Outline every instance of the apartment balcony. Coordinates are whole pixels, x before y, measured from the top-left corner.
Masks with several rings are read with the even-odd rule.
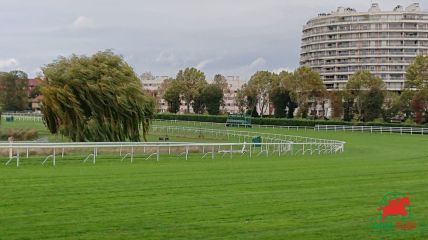
[[[349,29],[339,30],[341,29],[333,30],[335,29],[326,31],[327,30],[325,30],[313,32],[307,32],[303,34],[303,38],[309,37],[314,35],[325,34],[334,34],[346,32],[355,32],[357,33],[362,31],[365,32],[379,32],[396,31],[400,31],[398,30],[405,31],[415,31],[420,32],[418,31],[428,30],[428,27],[408,27],[410,28],[404,27],[390,27],[388,28],[383,28],[363,29],[358,28],[354,29]]]

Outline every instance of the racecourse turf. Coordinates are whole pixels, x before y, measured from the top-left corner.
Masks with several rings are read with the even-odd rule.
[[[122,162],[118,156],[100,156],[95,165],[81,163],[82,158],[70,156],[57,160],[57,166],[41,165],[42,157],[33,156],[28,160],[24,159],[19,169],[13,165],[0,165],[0,239],[256,239],[428,239],[426,224],[428,219],[428,136],[339,132],[293,131],[273,129],[252,129],[250,130],[319,137],[346,141],[345,153],[333,155],[276,156],[251,158],[245,157],[200,159],[201,155],[194,155],[187,161],[181,158],[162,156],[159,162],[137,158],[133,164]],[[378,232],[371,229],[371,220],[379,216],[377,209],[383,196],[390,192],[402,192],[410,197],[413,219],[417,224],[417,231],[398,232],[393,230]],[[1,163],[7,159],[2,155]]]

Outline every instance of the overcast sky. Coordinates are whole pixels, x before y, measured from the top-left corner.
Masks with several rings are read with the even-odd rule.
[[[227,75],[238,75],[247,80],[251,74],[258,70],[278,71],[282,69],[292,70],[298,66],[301,31],[306,21],[321,12],[331,12],[339,6],[351,7],[365,12],[373,1],[349,0],[345,1],[327,0],[139,0],[0,0],[0,71],[19,69],[26,71],[33,78],[43,65],[50,63],[59,56],[68,56],[73,53],[82,54],[92,54],[100,50],[111,49],[116,53],[121,54],[138,74],[149,70],[156,75],[165,75],[174,76],[178,70],[187,67],[196,67],[205,72],[210,79],[216,73]],[[416,0],[391,1],[377,1],[383,10],[390,10],[398,4],[406,6]],[[425,10],[428,6],[424,0],[420,2]]]

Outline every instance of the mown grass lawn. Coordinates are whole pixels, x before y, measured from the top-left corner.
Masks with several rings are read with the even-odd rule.
[[[96,165],[81,163],[81,159],[71,158],[57,160],[57,167],[39,165],[42,159],[35,157],[23,162],[20,168],[0,165],[0,239],[317,239],[428,239],[426,224],[428,220],[428,136],[420,136],[339,132],[290,131],[273,129],[253,129],[249,131],[265,131],[328,138],[347,141],[344,154],[326,155],[247,158],[202,159],[195,155],[187,161],[173,157],[164,157],[159,161],[138,159],[132,164],[125,162],[121,163],[119,156],[105,156],[99,158]],[[416,232],[401,233],[396,231],[373,232],[370,228],[370,220],[381,214],[376,209],[380,200],[389,192],[401,192],[410,196],[413,216],[418,225]]]

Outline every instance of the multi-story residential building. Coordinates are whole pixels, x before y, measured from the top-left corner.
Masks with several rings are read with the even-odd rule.
[[[380,6],[374,2],[368,12],[358,12],[354,9],[339,7],[336,12],[322,14],[308,21],[303,30],[300,64],[311,68],[318,72],[328,89],[341,89],[345,87],[346,83],[356,71],[367,70],[384,80],[388,90],[399,90],[404,87],[406,67],[412,63],[416,56],[428,54],[428,11],[422,10],[417,2],[407,7],[397,6],[391,11],[381,11]]]
[[[160,95],[159,91],[163,82],[170,77],[166,76],[154,76],[149,73],[147,74],[143,74],[140,78],[143,88],[145,91],[158,100],[158,105],[157,103],[158,108],[158,112],[167,112],[168,106],[166,102]]]
[[[224,102],[224,106],[222,109],[223,112],[228,113],[240,113],[239,108],[236,102],[236,98],[237,92],[242,86],[244,83],[244,81],[240,80],[239,76],[225,76],[228,85],[228,89],[224,92],[224,99],[223,97]]]

